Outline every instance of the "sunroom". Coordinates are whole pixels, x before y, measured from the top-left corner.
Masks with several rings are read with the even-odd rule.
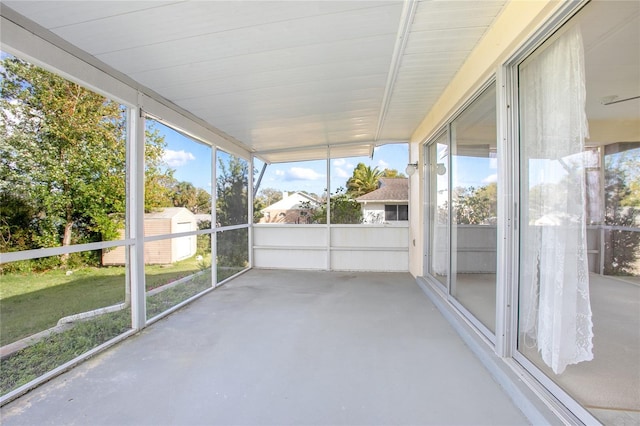
[[[429,304],[465,344],[441,350],[470,351],[478,364],[531,423],[640,424],[640,3],[623,1],[404,1],[212,2],[4,1],[0,5],[2,66],[0,290],[3,424],[38,423],[65,393],[64,380],[81,384],[91,357],[116,351],[143,335],[162,329],[183,346],[198,340],[178,328],[190,311],[207,323],[227,315],[227,334],[260,330],[256,339],[297,335],[294,327],[312,325],[300,334],[318,333],[318,342],[341,342],[336,357],[356,362],[363,340],[345,339],[340,327],[355,324],[363,339],[374,326],[381,330],[369,344],[411,349],[411,358],[390,350],[378,363],[409,363],[398,369],[375,367],[366,374],[390,377],[393,384],[419,363],[448,365],[404,329],[431,321],[414,303]],[[254,401],[262,419],[228,412],[210,423],[425,423],[515,422],[515,418],[481,417],[480,402],[467,402],[478,418],[413,412],[382,391],[365,386],[340,395],[392,402],[384,417],[363,401],[359,418],[318,415],[323,407],[346,409],[330,397],[329,386],[296,411],[267,416],[269,398]],[[409,181],[408,220],[364,224],[349,187],[360,165]],[[316,365],[273,346],[268,353],[253,354],[255,341],[239,339],[227,346],[225,362],[246,357],[245,369],[224,383],[234,385],[257,373],[252,355],[287,369],[286,357],[301,376],[289,376],[288,393],[317,369],[324,380],[342,378],[321,354],[302,351]],[[259,223],[259,211],[277,194],[301,193],[322,207],[298,208],[291,223]],[[197,226],[182,221],[165,234],[145,231],[145,214],[185,206],[196,216]],[[150,247],[197,247],[169,265],[151,265]],[[360,321],[358,305],[367,313],[404,313],[405,326]],[[277,316],[281,330],[250,326],[260,316],[235,317],[251,308]],[[170,424],[201,423],[184,400],[182,415],[155,421]],[[322,306],[324,328],[294,315]],[[262,282],[265,298],[242,302],[238,295]],[[123,252],[125,266],[102,265],[103,253]],[[113,382],[144,367],[113,365]],[[410,289],[402,297],[383,286],[408,280]],[[420,386],[405,382],[429,398],[438,385]],[[40,368],[21,375],[27,358],[36,359]],[[81,421],[57,411],[54,422]],[[204,365],[222,375],[225,368],[210,361]],[[278,294],[276,304],[267,306],[268,294]],[[318,293],[324,302],[306,305]],[[313,344],[300,336],[296,347]]]

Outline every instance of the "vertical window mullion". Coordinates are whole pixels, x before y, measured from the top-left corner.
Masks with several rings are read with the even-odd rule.
[[[517,104],[517,96],[515,72],[512,68],[504,66],[499,69],[496,77],[497,131],[498,135],[497,146],[498,217],[497,224],[497,257],[498,261],[496,272],[496,312],[495,349],[498,356],[505,357],[510,357],[516,349],[517,339],[517,308],[517,279],[518,245],[517,223],[518,219],[517,196],[517,189],[519,185],[519,174],[517,145],[518,141],[516,124]]]
[[[218,202],[218,148],[214,147],[211,151],[211,230],[211,282],[214,287],[218,285],[218,219],[216,215]]]
[[[450,297],[452,288],[452,280],[451,276],[452,268],[452,255],[451,250],[452,246],[451,242],[452,220],[452,195],[453,171],[452,167],[453,161],[452,148],[452,144],[454,137],[452,130],[451,121],[447,125],[447,168],[448,172],[447,177],[447,215],[446,238],[447,273],[447,278],[446,285],[448,298]]]
[[[130,163],[129,195],[130,215],[127,219],[129,222],[131,235],[128,236],[136,241],[130,251],[131,305],[132,327],[137,330],[145,328],[146,322],[144,239],[144,203],[145,137],[145,119],[140,108],[130,108],[129,113],[129,128],[128,137],[130,141],[128,155]]]
[[[216,146],[211,151],[211,160],[212,164],[211,171],[211,176],[212,188],[211,193],[212,197],[211,216],[211,226],[212,230],[211,237],[211,266],[212,284],[214,287],[218,284],[217,275],[218,268],[217,261],[217,237],[218,233],[217,208],[217,200],[218,196],[217,189],[217,156],[218,150]]]

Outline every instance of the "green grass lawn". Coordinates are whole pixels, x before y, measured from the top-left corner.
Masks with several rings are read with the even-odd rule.
[[[2,367],[0,371],[0,395],[3,395],[88,351],[105,342],[123,333],[131,328],[131,314],[130,307],[119,311],[98,316],[86,321],[77,322],[71,329],[49,336],[35,344],[15,352],[2,362]],[[152,317],[161,313],[183,301],[211,287],[211,275],[209,269],[188,280],[156,294],[147,297],[147,316]],[[183,274],[182,268],[176,268]]]
[[[0,276],[0,344],[4,345],[54,326],[61,317],[119,303],[125,300],[125,267],[105,267],[101,268],[82,268],[69,275],[59,270],[38,274],[9,274]],[[2,361],[0,372],[0,395],[3,395],[123,333],[131,328],[131,314],[130,307],[122,310],[98,316],[85,321],[78,322],[70,329],[51,335],[36,343],[12,354]],[[210,267],[200,274],[194,275],[204,269],[194,258],[170,265],[145,266],[147,291],[188,276],[192,278],[146,298],[147,318],[153,317],[210,287],[211,283],[211,272]],[[219,265],[217,273],[219,282],[245,268]]]
[[[66,316],[120,303],[125,300],[125,267],[103,267],[101,268],[82,268],[67,276],[64,270],[55,270],[44,273],[20,274],[8,274],[0,276],[0,347],[56,325],[59,319]],[[169,265],[150,265],[145,267],[147,291],[200,271],[201,267],[194,257],[189,259]]]
[[[2,367],[0,371],[0,395],[4,395],[22,385],[27,383],[111,339],[130,329],[130,308],[120,311],[106,314],[87,321],[79,322],[71,329],[58,334],[51,335],[33,345],[18,351],[2,361]]]

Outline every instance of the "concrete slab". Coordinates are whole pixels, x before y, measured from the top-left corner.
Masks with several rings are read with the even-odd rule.
[[[465,424],[469,425],[528,424],[527,420],[469,350],[408,273],[364,273],[252,270],[109,350],[1,408],[2,425],[300,425]]]

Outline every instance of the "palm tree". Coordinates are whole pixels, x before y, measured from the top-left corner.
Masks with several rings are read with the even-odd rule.
[[[353,171],[353,176],[347,180],[347,193],[354,198],[368,193],[378,189],[378,183],[383,174],[377,167],[373,168],[362,163],[359,163]]]

